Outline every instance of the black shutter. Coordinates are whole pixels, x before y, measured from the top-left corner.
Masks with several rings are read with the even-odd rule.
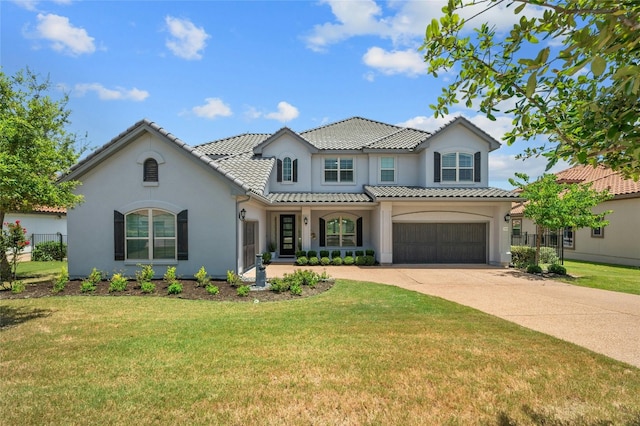
[[[116,261],[125,260],[125,221],[124,214],[114,210],[114,258]]]
[[[320,240],[319,244],[322,248],[326,246],[326,236],[325,238],[326,233],[325,220],[321,218],[319,220],[319,226]]]
[[[481,180],[481,152],[476,152],[474,155],[474,182],[480,182]]]
[[[282,182],[282,160],[278,159],[277,162],[277,182]]]
[[[297,161],[298,161],[297,159],[292,161],[292,166],[293,172],[292,170],[293,176],[293,182],[297,182]]]
[[[188,260],[188,210],[182,210],[177,216],[177,256],[178,260]]]
[[[439,152],[434,152],[434,182],[441,182],[441,156]]]
[[[361,217],[357,219],[356,223],[356,227],[357,245],[359,247],[363,246],[363,221],[362,217]]]

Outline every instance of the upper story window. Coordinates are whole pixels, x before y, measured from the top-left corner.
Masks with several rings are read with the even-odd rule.
[[[473,154],[458,152],[442,154],[438,152],[434,152],[434,182],[450,182],[454,183],[459,182],[463,183],[476,182],[481,182],[481,152],[477,152]]]
[[[277,159],[277,182],[297,182],[297,160],[290,157],[291,156],[287,156],[282,159]]]
[[[380,157],[380,182],[385,183],[391,183],[395,182],[396,178],[395,163],[395,157]]]
[[[143,166],[143,182],[158,182],[159,171],[158,170],[158,163],[154,158],[149,158],[144,161]]]
[[[126,259],[144,260],[159,259],[176,259],[176,215],[166,211],[155,209],[140,209],[127,214],[125,220]]]
[[[335,157],[331,158],[325,158],[324,163],[324,182],[333,182],[338,183],[345,182],[354,183],[354,161],[353,157]]]

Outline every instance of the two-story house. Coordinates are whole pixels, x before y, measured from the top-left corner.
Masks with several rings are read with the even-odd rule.
[[[65,178],[82,181],[77,191],[84,195],[84,202],[68,212],[68,242],[69,272],[72,277],[86,276],[93,266],[108,273],[120,271],[132,276],[137,264],[153,264],[158,276],[170,265],[176,265],[179,275],[190,276],[203,266],[215,277],[223,277],[228,269],[242,273],[254,266],[255,254],[266,251],[269,245],[276,245],[279,258],[294,256],[297,250],[374,250],[377,261],[383,264],[429,263],[472,263],[506,265],[510,260],[509,226],[505,218],[518,194],[488,186],[488,154],[501,144],[464,118],[457,118],[434,133],[391,125],[357,117],[298,133],[286,127],[272,134],[244,134],[192,147],[150,121],[140,121],[77,164]]]

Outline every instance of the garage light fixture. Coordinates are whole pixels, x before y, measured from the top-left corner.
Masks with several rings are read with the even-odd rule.
[[[504,221],[506,222],[510,222],[511,218],[511,217],[510,213],[507,213],[504,217]]]

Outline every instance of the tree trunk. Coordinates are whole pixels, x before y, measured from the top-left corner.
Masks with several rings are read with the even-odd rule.
[[[536,242],[535,261],[535,265],[539,265],[540,257],[540,251],[542,239],[542,236],[543,228],[538,225],[536,225]]]
[[[11,272],[11,268],[6,254],[6,249],[0,249],[0,284],[5,281],[9,281]],[[4,224],[5,212],[0,210],[0,235],[4,229]],[[1,243],[0,247],[2,247]]]

